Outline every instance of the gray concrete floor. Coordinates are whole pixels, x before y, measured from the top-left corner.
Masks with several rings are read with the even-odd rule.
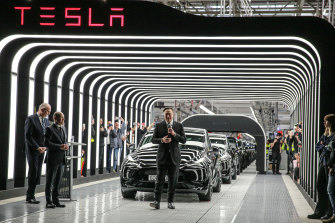
[[[255,165],[251,164],[236,180],[232,180],[232,184],[222,184],[221,193],[213,193],[212,202],[200,202],[197,195],[193,194],[177,194],[175,202],[176,210],[167,209],[166,196],[164,194],[160,210],[154,210],[148,206],[153,199],[153,193],[138,192],[135,200],[122,198],[120,190],[120,183],[118,179],[111,179],[75,187],[74,194],[76,201],[64,202],[67,208],[45,209],[45,202],[42,194],[38,199],[42,203],[38,205],[26,204],[23,198],[3,202],[0,206],[0,221],[9,222],[58,222],[62,223],[71,222],[164,222],[200,222],[259,223],[264,222],[268,223],[311,222],[321,222],[319,221],[306,221],[305,214],[313,211],[306,202],[299,197],[299,191],[288,176],[274,175],[256,175],[255,170]],[[294,195],[295,202],[291,202]]]

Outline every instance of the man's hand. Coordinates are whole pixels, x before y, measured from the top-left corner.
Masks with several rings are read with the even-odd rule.
[[[168,133],[172,135],[173,136],[177,135],[176,134],[172,128],[168,128]]]
[[[36,150],[40,153],[44,153],[46,149],[46,147],[40,147]]]
[[[165,143],[169,143],[173,140],[167,136],[166,136],[162,138],[162,142]]]
[[[124,120],[121,116],[120,119],[123,123],[124,121]]]
[[[66,144],[62,144],[60,148],[62,150],[68,150],[69,148],[70,147]]]

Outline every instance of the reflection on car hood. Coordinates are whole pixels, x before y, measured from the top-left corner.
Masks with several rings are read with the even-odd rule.
[[[147,144],[146,144],[140,148],[135,152],[138,159],[142,167],[156,166],[156,159],[158,148],[158,144],[155,144],[149,143]],[[180,150],[181,156],[181,166],[187,163],[199,160],[204,152],[204,150],[196,149],[192,149],[192,147],[200,145],[197,142],[196,144],[188,143],[186,144],[182,144],[179,146],[183,149]]]

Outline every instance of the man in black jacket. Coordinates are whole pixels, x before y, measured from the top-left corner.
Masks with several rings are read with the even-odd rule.
[[[69,149],[69,147],[66,143],[67,139],[66,131],[64,125],[64,116],[62,112],[54,112],[53,118],[55,123],[47,128],[45,138],[45,144],[48,149],[47,156],[47,163],[46,182],[45,189],[46,203],[46,208],[65,207],[65,205],[60,203],[58,198],[59,194],[59,188],[61,179],[63,174],[65,163],[65,151]],[[52,186],[52,201],[50,195],[51,193],[51,184]]]
[[[168,209],[175,209],[174,200],[175,190],[178,178],[179,168],[181,158],[179,146],[179,142],[184,144],[186,141],[183,125],[173,120],[173,112],[172,108],[166,108],[163,110],[164,114],[164,121],[157,124],[153,134],[152,143],[159,144],[156,161],[157,163],[157,176],[155,184],[155,201],[149,205],[156,209],[160,208],[161,195],[165,179],[166,172],[168,175]]]
[[[105,145],[104,138],[108,136],[106,128],[104,128],[103,124],[103,120],[104,119],[100,118],[100,129],[99,146],[99,174],[103,174],[103,165],[104,149]]]
[[[44,138],[46,129],[49,125],[49,122],[47,118],[51,111],[51,107],[48,103],[44,103],[39,106],[39,109],[37,113],[33,115],[27,117],[25,123],[25,151],[29,167],[28,174],[28,188],[26,196],[26,202],[36,204],[41,203],[35,199],[35,190],[36,186],[40,181],[41,171],[44,157],[44,153],[46,149],[44,142]]]

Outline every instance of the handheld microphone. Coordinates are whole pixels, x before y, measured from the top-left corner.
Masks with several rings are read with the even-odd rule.
[[[168,129],[173,127],[172,126],[170,123],[169,123],[167,126]],[[171,138],[172,138],[172,137],[171,133],[168,133],[168,137]]]

